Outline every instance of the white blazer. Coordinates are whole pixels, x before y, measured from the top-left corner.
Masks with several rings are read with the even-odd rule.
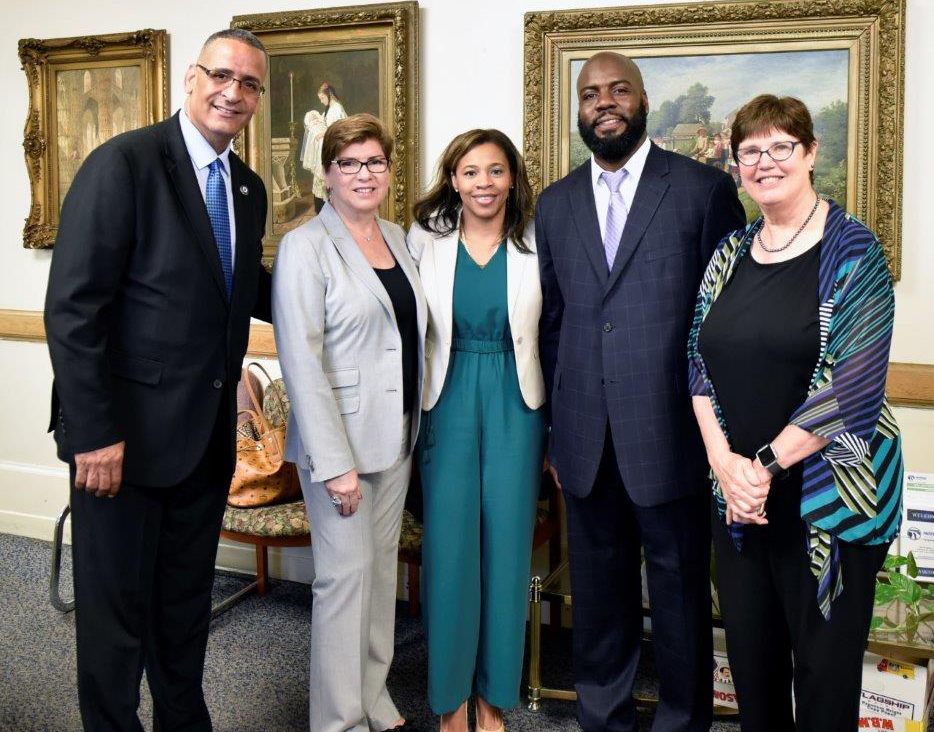
[[[406,240],[410,253],[417,264],[429,311],[428,327],[425,344],[425,359],[422,409],[427,411],[434,407],[442,391],[449,364],[453,332],[453,298],[459,234],[459,226],[449,235],[437,235],[414,223],[410,229]],[[507,299],[509,323],[514,347],[518,380],[523,399],[529,408],[538,409],[545,402],[545,391],[538,346],[538,329],[542,306],[542,297],[533,226],[530,222],[522,239],[532,253],[521,253],[512,242],[507,242]]]

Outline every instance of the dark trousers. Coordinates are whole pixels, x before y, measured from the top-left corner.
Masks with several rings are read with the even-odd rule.
[[[124,484],[115,498],[99,498],[73,488],[74,466],[71,493],[79,705],[86,732],[141,732],[143,728],[137,715],[141,676],[145,667],[154,705],[154,728],[162,732],[209,732],[212,726],[201,687],[208,631],[215,558],[230,478],[225,418],[219,418],[207,451],[192,475],[180,484],[166,488],[146,488]]]
[[[582,499],[565,493],[568,516],[568,539],[572,594],[574,679],[578,696],[577,717],[584,732],[633,732],[636,728],[636,711],[632,693],[643,633],[640,546],[644,547],[651,609],[653,650],[660,683],[660,700],[653,727],[654,732],[700,732],[709,730],[712,714],[712,643],[709,569],[710,541],[706,493],[657,506],[643,507],[632,503],[623,484],[608,431],[601,463],[592,492]]]
[[[768,526],[746,528],[741,551],[737,551],[715,509],[711,511],[721,613],[723,617],[729,659],[739,707],[740,722],[743,732],[849,732],[858,728],[862,665],[873,605],[875,577],[884,560],[889,545],[861,546],[839,541],[844,590],[832,604],[830,620],[824,620],[816,601],[816,579],[810,571],[805,541],[805,527],[800,518],[801,466],[785,479],[773,483],[767,505]],[[795,721],[792,710],[792,689],[795,701]]]

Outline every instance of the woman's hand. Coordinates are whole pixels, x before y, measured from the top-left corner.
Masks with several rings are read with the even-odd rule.
[[[770,487],[770,482],[761,480],[751,460],[727,450],[707,457],[717,478],[727,504],[727,523],[737,522],[742,523],[768,524],[763,511]]]
[[[355,469],[324,482],[324,485],[336,508],[342,516],[349,516],[355,513],[363,497],[359,485],[358,474]]]

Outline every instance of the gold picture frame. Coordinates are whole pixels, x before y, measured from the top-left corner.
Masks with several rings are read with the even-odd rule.
[[[800,96],[807,104],[824,104],[826,97],[809,102],[807,90],[824,89],[830,76],[820,77],[796,95],[794,69],[825,69],[836,81],[845,99],[811,111],[817,126],[824,113],[835,131],[845,127],[845,139],[836,139],[839,160],[822,170],[820,156],[815,174],[825,174],[826,185],[845,193],[846,201],[838,201],[875,231],[885,249],[893,276],[899,279],[901,263],[902,147],[904,88],[905,0],[776,0],[772,2],[710,2],[527,13],[525,17],[525,59],[524,149],[530,180],[537,191],[569,172],[575,135],[576,102],[572,71],[597,50],[615,50],[655,68],[666,84],[693,79],[718,102],[704,75],[721,90],[724,104],[733,95],[746,102],[760,92]],[[687,143],[660,119],[654,121],[662,142],[684,153]],[[652,111],[660,110],[661,99],[653,98],[652,83],[643,67],[649,101],[649,134],[653,128]],[[728,104],[710,126],[728,131]],[[666,101],[678,102],[677,91],[671,86]],[[698,140],[712,132],[697,130]],[[720,164],[730,167],[728,156]]]
[[[313,217],[325,198],[319,147],[325,128],[339,117],[365,111],[382,119],[394,141],[389,193],[379,215],[407,227],[419,185],[418,124],[418,2],[393,3],[236,16],[230,26],[251,31],[263,41],[270,55],[265,94],[259,108],[237,144],[248,164],[265,180],[269,202],[263,257],[270,262],[283,235]]]
[[[57,231],[61,202],[75,172],[92,149],[116,134],[165,119],[168,111],[168,78],[167,35],[165,30],[144,29],[135,32],[53,39],[21,39],[18,44],[20,61],[27,78],[30,102],[24,133],[23,147],[31,186],[31,204],[23,234],[23,247],[35,249],[52,248]]]

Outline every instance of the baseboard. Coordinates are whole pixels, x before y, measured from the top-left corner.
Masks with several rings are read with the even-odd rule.
[[[53,535],[55,521],[68,501],[68,470],[63,467],[51,467],[0,460],[0,532],[50,541]],[[70,543],[70,527],[66,525],[66,538]]]

